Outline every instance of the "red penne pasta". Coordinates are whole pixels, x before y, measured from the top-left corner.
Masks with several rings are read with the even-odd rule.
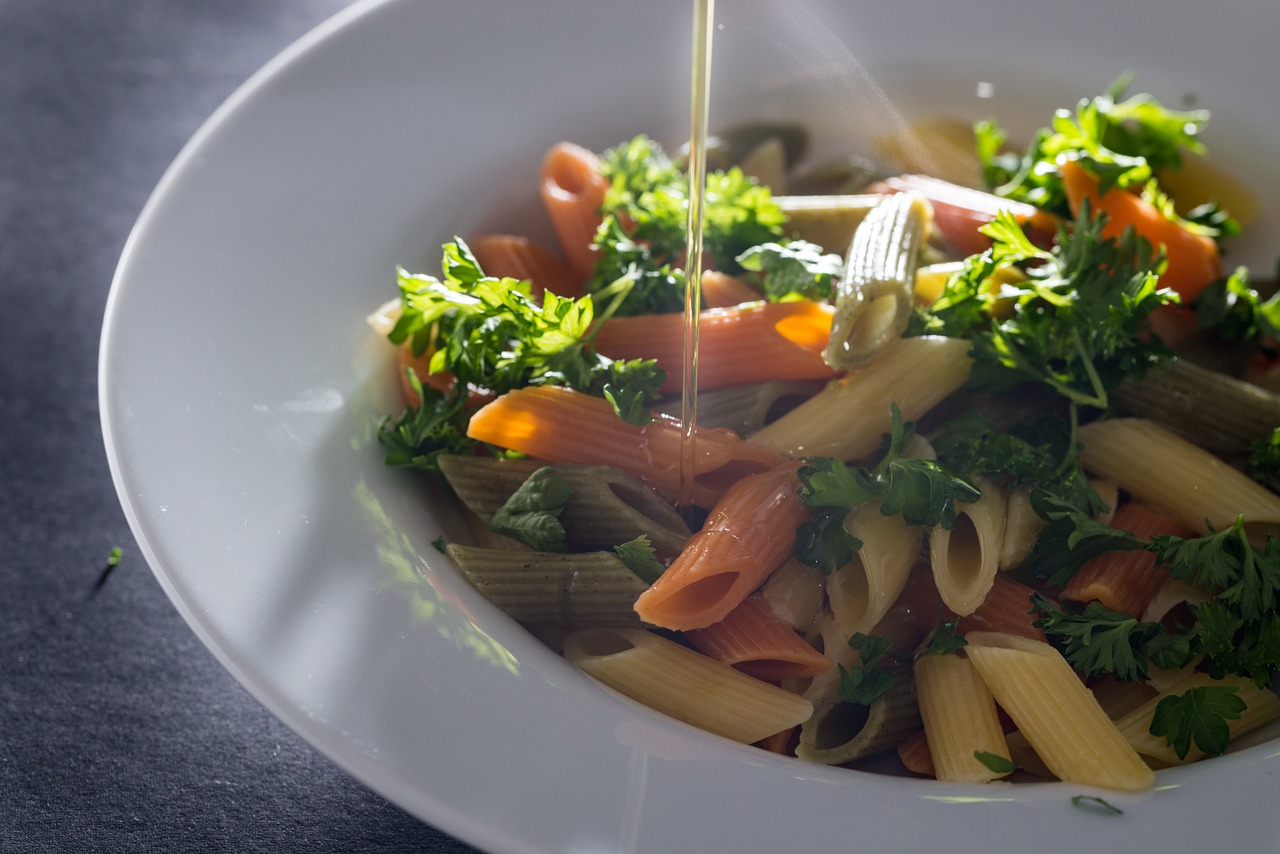
[[[1057,218],[1030,205],[939,179],[921,175],[904,175],[886,179],[869,188],[871,192],[889,194],[901,192],[913,192],[929,200],[934,210],[934,225],[961,254],[967,255],[980,253],[991,246],[991,240],[977,229],[993,220],[998,211],[1007,210],[1021,223],[1035,243],[1048,245],[1057,229]]]
[[[1079,569],[1062,591],[1062,598],[1084,602],[1096,600],[1108,608],[1130,615],[1141,615],[1147,604],[1169,577],[1168,571],[1156,565],[1156,555],[1145,550],[1105,553],[1090,560]],[[1111,522],[1112,527],[1132,533],[1144,539],[1163,534],[1185,537],[1195,536],[1195,532],[1173,517],[1155,512],[1136,502],[1130,502],[1118,508]]]
[[[678,419],[656,413],[652,422],[640,428],[622,421],[606,400],[555,386],[535,386],[508,392],[476,412],[470,420],[468,435],[478,440],[552,462],[569,462],[610,465],[646,480],[671,497],[680,489],[681,426]],[[779,466],[785,459],[776,452],[742,439],[728,429],[697,429],[693,503],[708,508],[731,485],[743,477]]]
[[[931,752],[925,732],[922,728],[921,730],[901,744],[897,750],[899,758],[906,770],[916,774],[932,777],[937,776]]]
[[[532,286],[530,295],[539,300],[544,289],[562,296],[576,298],[583,294],[582,282],[574,278],[563,263],[550,250],[521,236],[502,234],[487,234],[468,239],[468,245],[484,273],[489,276],[506,277],[529,281]]]
[[[571,274],[580,282],[585,282],[591,276],[595,261],[595,253],[591,246],[602,219],[600,211],[607,183],[598,171],[599,159],[593,152],[568,142],[562,142],[552,147],[545,156],[540,173],[540,194],[560,243]]]
[[[762,299],[761,292],[737,278],[718,271],[707,270],[702,273],[701,284],[702,304],[707,308],[730,307]]]
[[[821,352],[829,340],[833,311],[830,305],[807,301],[768,304],[762,303],[706,310],[700,312],[698,389],[707,390],[770,380],[816,380],[833,378],[837,373],[821,359]],[[593,342],[598,352],[613,359],[654,358],[667,375],[661,391],[673,392],[681,389],[685,321],[681,313],[612,318],[597,331]]]
[[[961,635],[971,631],[999,631],[1043,641],[1045,637],[1043,630],[1033,625],[1037,615],[1030,613],[1030,596],[1034,589],[1002,574],[998,576],[983,602],[972,614],[959,618],[943,604],[929,572],[916,570],[911,574],[899,600],[920,629],[926,631],[939,622],[957,620],[957,630]]]
[[[768,681],[813,677],[833,667],[833,661],[806,643],[790,625],[779,619],[766,601],[758,595],[748,597],[722,620],[708,627],[688,632],[685,637],[702,653],[732,666],[753,677]]]
[[[796,472],[800,464],[792,462],[736,482],[716,504],[702,529],[689,540],[681,554],[648,590],[637,599],[634,610],[645,621],[660,627],[683,631],[704,628],[722,620],[760,586],[767,576],[793,554],[797,528],[809,515],[798,494],[799,481]]]

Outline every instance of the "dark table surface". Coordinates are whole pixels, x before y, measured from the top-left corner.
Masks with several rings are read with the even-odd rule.
[[[103,310],[117,259],[144,201],[184,142],[234,89],[277,52],[346,4],[345,0],[116,0],[106,3],[0,0],[0,580],[0,851],[393,851],[464,852],[473,850],[400,810],[337,768],[270,715],[219,666],[171,606],[134,545],[109,474],[99,422],[96,371]],[[103,579],[109,555],[116,545],[124,552],[119,565]]]

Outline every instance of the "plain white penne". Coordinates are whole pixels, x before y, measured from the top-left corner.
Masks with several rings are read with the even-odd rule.
[[[969,660],[956,655],[923,655],[915,662],[914,669],[917,699],[937,779],[961,782],[987,782],[1009,773],[994,771],[975,756],[979,751],[1010,759],[1009,748],[1002,730],[993,696]]]
[[[840,632],[847,638],[858,632],[868,633],[879,623],[902,592],[911,569],[921,552],[923,528],[907,525],[899,514],[887,516],[880,512],[880,501],[863,503],[848,514],[844,522],[845,531],[864,543],[851,561],[831,574],[826,585],[829,606]]]
[[[1035,544],[1036,538],[1041,529],[1047,524],[1032,508],[1030,498],[1030,489],[1023,487],[1007,494],[1005,525],[998,557],[998,567],[1001,571],[1013,569],[1022,564],[1030,554]]]
[[[983,494],[977,502],[958,505],[954,527],[948,530],[939,525],[932,528],[929,534],[929,550],[935,584],[944,603],[951,611],[960,616],[972,614],[982,603],[995,581],[1004,533],[1006,500],[1004,490],[985,478],[973,478]]]
[[[905,422],[918,419],[959,387],[969,375],[971,364],[969,340],[929,336],[900,339],[870,362],[829,383],[822,391],[754,434],[750,440],[795,458],[803,456],[830,456],[848,460],[860,458],[874,451],[891,427],[891,405],[897,402]]]
[[[731,667],[643,629],[583,629],[564,638],[564,657],[588,675],[647,706],[695,726],[743,743],[752,743],[805,722],[813,713],[813,704],[805,698],[746,675]]]
[[[1043,642],[1001,632],[969,632],[965,651],[1002,709],[1006,711],[1054,775],[1064,781],[1128,791],[1144,790],[1154,783],[1154,772],[1143,762],[1059,652]]]
[[[1113,481],[1137,499],[1164,509],[1197,531],[1220,530],[1232,526],[1241,514],[1251,535],[1280,532],[1280,497],[1213,455],[1154,422],[1134,417],[1098,420],[1080,428],[1081,461],[1086,469]]]

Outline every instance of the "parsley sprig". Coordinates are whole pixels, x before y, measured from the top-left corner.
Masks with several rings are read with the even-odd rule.
[[[839,255],[825,254],[820,246],[804,241],[799,240],[786,243],[767,243],[752,247],[736,258],[743,269],[758,274],[754,279],[759,285],[766,299],[771,302],[789,301],[803,299],[833,301],[836,285],[844,270],[844,263]]]
[[[688,200],[688,179],[656,142],[642,135],[605,152],[600,159],[600,172],[609,182],[602,207],[604,217],[595,241],[598,257],[589,290],[595,294],[628,282],[630,286],[617,313],[625,315],[678,311],[683,307],[684,285],[682,269]],[[714,268],[732,274],[741,270],[736,259],[750,247],[781,240],[785,216],[768,190],[734,166],[728,170],[709,172],[707,178],[704,211],[703,249]]]
[[[1079,101],[1074,111],[1061,108],[1054,113],[1050,126],[1039,130],[1024,154],[1002,152],[1007,136],[995,123],[981,122],[975,128],[979,155],[986,183],[996,193],[1068,217],[1069,211],[1057,165],[1065,159],[1078,160],[1103,181],[1103,187],[1143,187],[1161,171],[1181,166],[1183,152],[1204,152],[1199,136],[1210,118],[1207,110],[1183,111],[1169,109],[1147,93],[1123,98],[1131,79],[1127,74],[1113,83],[1103,95]]]
[[[1118,240],[1103,236],[1104,214],[1094,216],[1085,203],[1070,228],[1061,229],[1052,250],[1034,246],[1012,214],[1004,211],[980,230],[993,239],[993,248],[967,259],[962,270],[949,279],[941,296],[918,318],[913,330],[918,334],[937,334],[972,339],[975,365],[968,385],[982,391],[1003,392],[1027,382],[1044,383],[1076,405],[1107,409],[1110,391],[1126,378],[1136,377],[1171,353],[1160,343],[1140,334],[1147,316],[1159,306],[1177,302],[1177,294],[1158,286],[1159,262],[1149,243],[1130,229]],[[997,289],[986,285],[1000,267],[1010,264],[1019,266],[1026,276],[1023,282],[1004,281]]]
[[[398,420],[386,419],[379,429],[379,438],[388,449],[387,463],[433,470],[439,453],[468,453],[476,444],[466,437],[470,392],[479,389],[496,394],[531,385],[561,385],[607,398],[628,423],[643,424],[650,418],[646,404],[656,399],[664,374],[652,360],[613,361],[592,350],[589,331],[597,318],[592,296],[571,300],[547,291],[540,302],[531,297],[529,282],[486,276],[464,241],[458,239],[444,246],[441,278],[398,270],[402,312],[388,336],[396,344],[408,342],[416,355],[430,351],[429,372],[448,372],[455,379],[447,393],[423,385],[419,376],[408,379],[421,404],[407,409]],[[617,306],[608,306],[606,316]]]
[[[1080,612],[1060,609],[1040,593],[1032,593],[1032,609],[1042,614],[1035,622],[1061,651],[1077,672],[1090,677],[1109,675],[1117,679],[1134,682],[1144,681],[1149,677],[1148,664],[1168,668],[1183,667],[1192,660],[1192,637],[1188,632],[1166,633],[1161,623],[1140,621],[1132,616],[1114,611],[1095,601],[1088,603]]]
[[[844,521],[849,512],[867,501],[879,500],[882,515],[901,515],[909,525],[940,526],[947,529],[954,527],[958,503],[971,503],[982,497],[979,488],[936,461],[902,457],[903,446],[914,432],[914,424],[904,424],[897,404],[891,406],[891,429],[886,450],[875,468],[848,467],[842,460],[824,457],[809,458],[798,471],[801,486],[799,494],[804,504],[817,512],[797,530],[796,557],[806,565],[820,568],[827,574],[847,564],[862,544],[844,529]]]
[[[1165,737],[1180,759],[1186,757],[1193,741],[1196,747],[1208,754],[1220,754],[1225,751],[1230,739],[1228,720],[1238,719],[1247,706],[1238,695],[1238,689],[1233,686],[1206,685],[1194,687],[1180,695],[1163,698],[1157,705],[1149,730],[1152,735]]]

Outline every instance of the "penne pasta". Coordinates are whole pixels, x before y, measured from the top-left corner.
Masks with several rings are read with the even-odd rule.
[[[697,419],[700,426],[728,428],[742,436],[748,437],[818,392],[823,385],[820,381],[774,381],[727,387],[699,394]],[[657,406],[655,410],[677,417],[681,415],[682,399],[677,397]]]
[[[675,630],[701,629],[723,619],[763,582],[768,575],[792,556],[797,527],[809,515],[798,495],[797,464],[792,463],[737,481],[716,504],[702,529],[692,537],[683,552],[636,603],[636,611],[647,623]]]
[[[869,363],[828,384],[822,391],[752,436],[753,441],[789,456],[831,456],[849,460],[861,458],[874,451],[891,427],[891,404],[897,403],[905,420],[916,420],[960,386],[968,376],[971,363],[968,341],[930,336],[901,339]]]
[[[983,602],[996,579],[1005,523],[1005,491],[989,480],[974,477],[983,495],[977,502],[958,506],[954,528],[948,529],[936,525],[929,531],[929,554],[935,584],[944,604],[957,615],[964,616],[974,613]]]
[[[1238,718],[1225,720],[1231,739],[1235,739],[1280,718],[1280,698],[1268,689],[1258,687],[1250,680],[1230,675],[1218,680],[1205,673],[1192,672],[1116,722],[1120,732],[1132,747],[1141,754],[1166,765],[1179,765],[1195,761],[1205,755],[1203,750],[1193,744],[1184,758],[1180,758],[1165,738],[1151,734],[1150,727],[1157,705],[1165,698],[1181,695],[1190,689],[1214,685],[1237,688],[1236,696],[1245,703],[1245,710]]]
[[[572,494],[558,517],[566,532],[566,546],[571,551],[588,551],[608,549],[642,535],[647,535],[659,558],[668,560],[677,555],[691,534],[687,524],[669,503],[661,499],[643,482],[613,467],[559,464],[552,466],[554,473],[569,485]],[[487,523],[531,474],[545,464],[537,461],[498,459],[474,456],[442,455],[437,462],[442,474],[463,503]]]
[[[1146,549],[1120,552],[1109,552],[1090,559],[1072,577],[1062,591],[1062,598],[1085,602],[1096,600],[1113,610],[1132,615],[1140,615],[1148,603],[1170,576],[1165,569],[1156,565],[1156,555]],[[1184,537],[1195,535],[1193,531],[1172,517],[1149,510],[1137,502],[1129,502],[1119,508],[1110,523],[1112,527],[1132,533],[1145,540],[1164,533]]]
[[[552,147],[544,157],[539,182],[541,198],[560,243],[570,273],[580,282],[589,279],[594,268],[595,254],[592,246],[602,219],[600,211],[608,184],[598,171],[599,161],[594,153],[572,143],[562,142]]]
[[[730,665],[753,677],[772,682],[811,678],[833,667],[834,663],[805,642],[788,623],[778,617],[763,597],[756,595],[747,598],[719,621],[705,628],[688,632],[685,636],[694,647],[707,656]]]
[[[791,728],[812,716],[812,704],[807,700],[642,629],[583,629],[564,638],[564,657],[588,675],[649,707],[697,727],[743,743],[752,743]]]
[[[1081,460],[1087,470],[1112,480],[1139,500],[1169,513],[1191,528],[1202,533],[1230,527],[1242,513],[1251,536],[1280,532],[1280,498],[1228,464],[1150,420],[1131,418],[1099,420],[1080,428]]]
[[[825,580],[823,575],[793,559],[786,562],[771,574],[761,589],[761,594],[772,610],[778,617],[799,632],[806,633],[813,628],[823,607],[825,588]]]
[[[1000,707],[1004,709],[1056,777],[1065,781],[1121,790],[1138,790],[1151,787],[1155,775],[1131,747],[1063,657],[1048,644],[1005,633],[973,632],[967,634],[965,651]]]
[[[1009,759],[1010,755],[991,692],[970,661],[957,655],[921,655],[914,664],[916,692],[929,750],[937,779],[961,782],[987,782],[1010,773],[994,771],[976,757],[978,751]]]
[[[846,638],[859,632],[869,633],[883,618],[905,587],[909,573],[920,555],[923,542],[923,528],[907,525],[899,515],[886,516],[880,512],[880,502],[866,502],[848,515],[843,523],[846,531],[864,544],[854,555],[853,560],[830,575],[826,584],[829,606],[840,634]]]
[[[896,671],[893,686],[882,696],[867,706],[848,703],[843,698],[838,674],[831,671],[815,679],[805,696],[813,700],[814,712],[802,725],[796,752],[798,758],[830,765],[843,765],[874,754],[895,749],[920,728],[920,719],[909,668]]]
[[[681,431],[679,421],[660,415],[642,428],[621,421],[606,400],[555,386],[532,386],[504,394],[471,416],[467,434],[477,440],[552,462],[611,465],[648,482],[667,495],[674,496],[678,491]],[[774,468],[785,460],[775,452],[756,443],[740,439],[729,430],[698,430],[693,502],[699,506],[710,506],[729,486],[745,476]]]
[[[467,243],[482,270],[488,276],[513,278],[532,283],[531,296],[540,300],[544,290],[549,290],[560,296],[575,298],[584,294],[581,280],[577,280],[551,251],[522,236],[502,234],[487,234],[470,238]]]
[[[568,627],[639,625],[639,620],[634,611],[634,602],[647,586],[613,553],[552,554],[540,552],[493,549],[451,544],[446,549],[462,574],[477,590],[502,611],[521,623],[552,624]]]
[[[819,353],[830,336],[832,309],[824,304],[807,301],[776,303],[757,302],[739,306],[701,311],[699,323],[700,351],[698,370],[698,389],[710,390],[766,380],[827,380],[837,373],[824,363]],[[594,335],[595,350],[612,359],[654,358],[667,377],[660,390],[668,394],[681,389],[685,325],[682,313],[613,318],[604,323]]]
[[[1007,493],[1004,530],[1001,542],[998,560],[998,568],[1002,571],[1014,569],[1021,565],[1031,553],[1039,533],[1047,523],[1035,513],[1030,500],[1030,490],[1024,487]]]

